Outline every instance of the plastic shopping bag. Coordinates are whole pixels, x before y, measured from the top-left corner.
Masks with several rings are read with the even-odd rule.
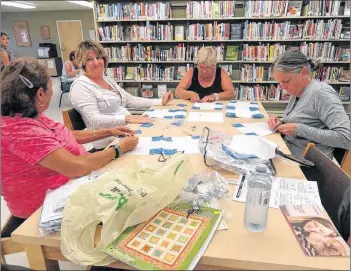
[[[177,196],[193,173],[189,158],[180,154],[176,154],[165,163],[152,166],[145,165],[140,161],[136,161],[132,166],[109,171],[103,174],[92,183],[83,186],[74,192],[65,205],[64,213],[61,230],[61,251],[66,258],[75,263],[83,265],[108,265],[116,260],[102,251],[110,242],[118,237],[125,229],[150,219],[153,215],[173,201]],[[102,221],[101,238],[98,244],[94,247],[94,238],[96,227]]]

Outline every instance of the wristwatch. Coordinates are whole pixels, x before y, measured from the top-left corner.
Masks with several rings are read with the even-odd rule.
[[[218,101],[219,99],[219,95],[216,93],[214,93],[215,101]]]
[[[115,151],[115,159],[116,159],[122,155],[123,153],[123,152],[120,147],[119,144],[115,144],[117,145],[113,145],[109,146],[109,148],[113,148]]]

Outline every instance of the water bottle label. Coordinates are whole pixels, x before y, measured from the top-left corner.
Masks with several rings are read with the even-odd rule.
[[[246,201],[249,201],[251,204],[260,206],[264,206],[269,204],[270,196],[270,191],[255,191],[249,190],[247,194],[247,198]]]

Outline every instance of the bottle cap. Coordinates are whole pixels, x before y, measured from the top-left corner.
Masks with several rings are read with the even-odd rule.
[[[264,164],[259,164],[257,165],[256,166],[256,171],[258,172],[262,172],[263,173],[267,172],[267,166]]]

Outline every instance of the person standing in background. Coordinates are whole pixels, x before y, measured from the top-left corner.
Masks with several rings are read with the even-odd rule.
[[[74,80],[78,77],[77,75],[79,74],[80,70],[77,66],[75,56],[75,51],[71,51],[69,54],[69,60],[65,62],[63,66],[61,78],[62,86],[62,91],[69,91],[70,89],[70,87]]]
[[[13,52],[8,49],[9,43],[9,38],[7,34],[3,32],[1,32],[1,45],[0,52],[1,68],[1,72],[5,66],[11,61],[15,59],[15,56]]]

